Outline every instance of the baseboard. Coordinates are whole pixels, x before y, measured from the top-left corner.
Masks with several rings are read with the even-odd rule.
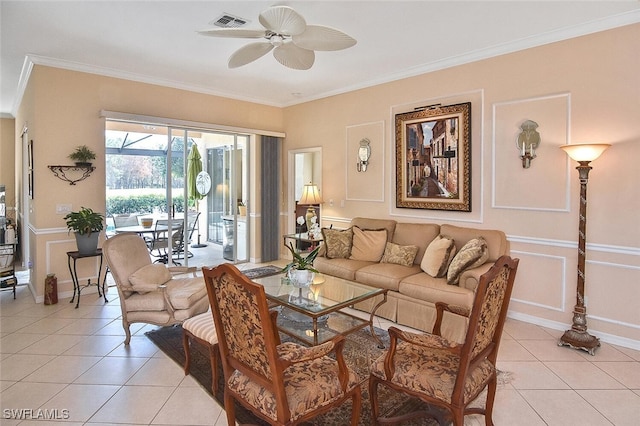
[[[563,323],[521,313],[509,311],[507,315],[510,318],[521,321],[545,327],[553,330],[566,331],[570,326],[570,324]],[[590,333],[597,337],[602,341],[610,344],[632,349],[636,350],[640,350],[640,341],[597,331],[593,329],[589,329]]]

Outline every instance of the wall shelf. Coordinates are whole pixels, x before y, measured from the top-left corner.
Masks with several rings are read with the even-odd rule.
[[[78,182],[83,180],[90,176],[95,169],[95,167],[91,166],[79,166],[57,165],[51,165],[47,167],[53,172],[53,174],[57,177],[62,180],[70,183],[70,185],[74,185]]]

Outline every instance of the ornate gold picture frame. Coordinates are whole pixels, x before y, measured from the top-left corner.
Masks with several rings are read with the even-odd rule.
[[[471,102],[453,105],[425,107],[395,116],[396,154],[396,208],[429,209],[471,212]]]

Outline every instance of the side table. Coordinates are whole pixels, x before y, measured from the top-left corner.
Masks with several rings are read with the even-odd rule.
[[[285,246],[287,246],[287,240],[291,240],[295,241],[295,247],[296,251],[301,252],[311,251],[316,248],[317,245],[323,243],[323,238],[315,239],[309,238],[309,233],[303,233],[287,234],[283,235],[283,241]],[[305,247],[302,247],[304,243]]]
[[[67,252],[69,270],[74,286],[74,293],[70,303],[74,302],[77,293],[77,299],[75,308],[79,308],[81,290],[96,284],[99,297],[104,297],[105,303],[108,302],[105,291],[106,275],[106,269],[104,278],[102,282],[102,292],[100,285],[100,279],[102,270],[103,258],[102,249],[98,248],[95,253],[85,254],[80,254],[79,251],[73,251]],[[91,279],[84,285],[80,285],[77,275],[76,266],[77,259],[87,258],[91,257],[100,257],[100,266],[99,266],[97,283],[91,283]]]

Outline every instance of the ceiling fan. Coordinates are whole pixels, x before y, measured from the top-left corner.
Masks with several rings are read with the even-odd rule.
[[[316,25],[307,25],[305,19],[293,9],[287,6],[273,6],[260,13],[259,22],[266,29],[260,30],[237,28],[220,28],[203,30],[198,33],[206,36],[240,38],[263,38],[267,41],[251,43],[239,49],[230,56],[228,63],[228,68],[236,68],[255,61],[272,50],[276,60],[286,67],[299,70],[307,70],[315,63],[315,51],[334,51],[348,48],[356,44],[356,40],[341,31],[329,27]]]

